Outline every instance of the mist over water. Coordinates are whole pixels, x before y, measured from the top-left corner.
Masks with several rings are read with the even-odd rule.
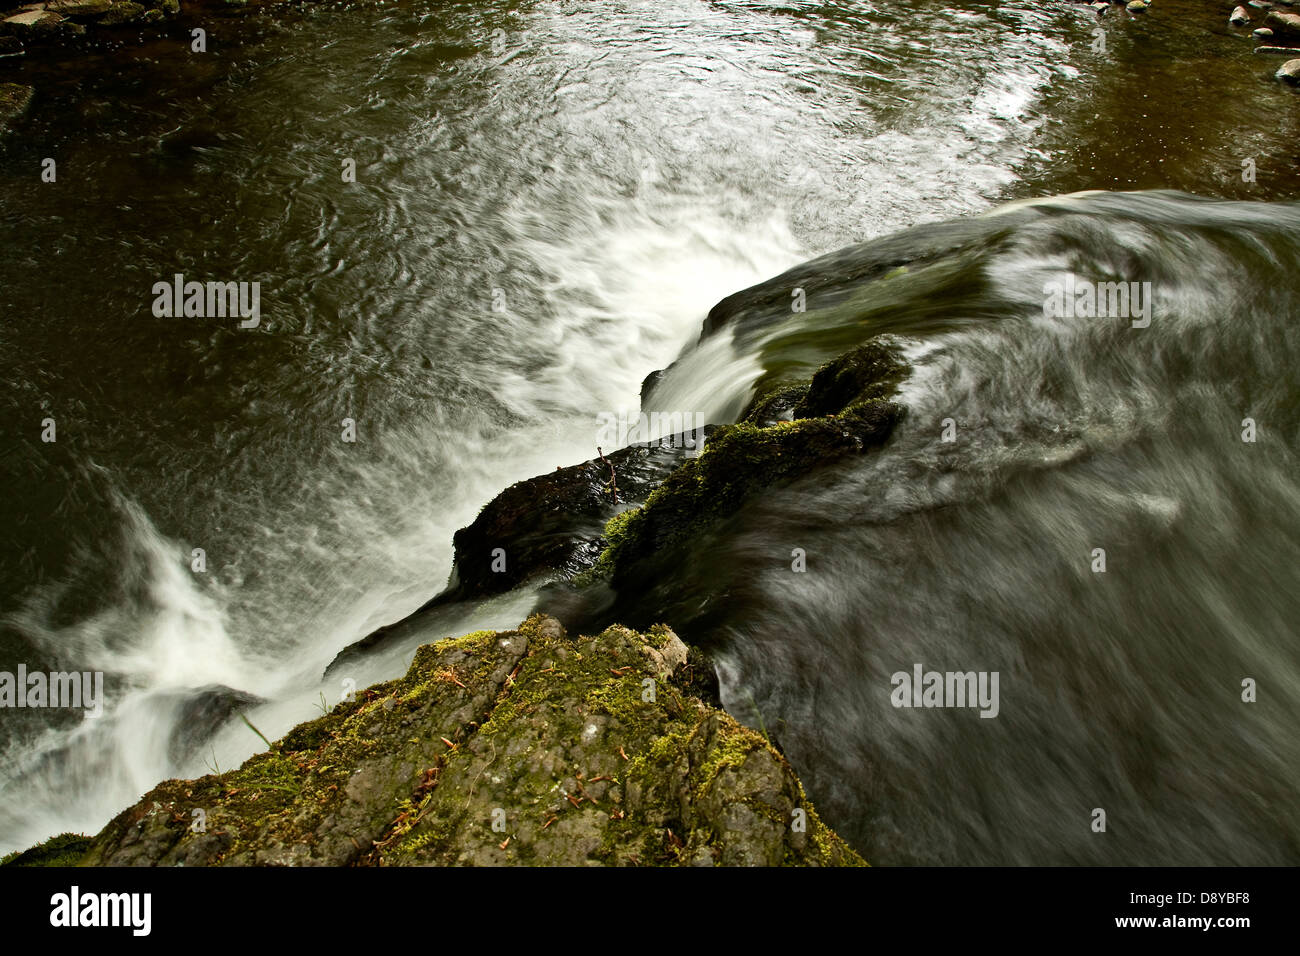
[[[61,77],[0,156],[0,275],[4,501],[0,502],[0,668],[104,670],[110,706],[98,722],[59,712],[6,712],[0,742],[0,853],[68,829],[93,831],[163,778],[231,768],[264,745],[214,701],[230,699],[272,740],[341,693],[320,674],[342,648],[440,591],[451,568],[451,536],[504,486],[593,456],[599,412],[637,411],[643,376],[680,359],[655,392],[665,409],[734,418],[773,345],[738,333],[696,341],[706,311],[721,298],[821,253],[908,226],[986,211],[1003,197],[1078,187],[1044,162],[1048,145],[1080,155],[1043,110],[1085,81],[1104,89],[1112,68],[1087,57],[1091,21],[1040,5],[669,3],[399,5],[391,10],[307,11],[230,33],[222,54],[200,61],[148,46],[110,76]],[[1236,845],[1241,860],[1265,860],[1259,805],[1297,764],[1275,710],[1239,711],[1234,675],[1272,674],[1275,708],[1294,702],[1295,658],[1282,645],[1292,508],[1295,425],[1284,275],[1295,227],[1275,206],[1268,240],[1231,238],[1255,221],[1217,218],[1186,246],[1187,204],[1165,199],[1149,207],[1171,226],[1140,249],[1103,208],[1079,210],[1076,230],[1163,276],[1161,309],[1138,350],[1115,329],[1045,322],[1025,312],[1046,272],[1064,266],[1031,228],[986,269],[999,301],[939,336],[909,325],[907,308],[872,329],[906,336],[918,363],[903,400],[913,410],[886,454],[763,503],[712,547],[774,579],[729,625],[722,659],[730,709],[784,721],[779,737],[833,823],[878,860],[1022,861],[1046,850],[1026,842],[1072,793],[1081,808],[1172,806],[1183,860]],[[992,722],[889,710],[880,674],[961,650],[1004,670],[1004,715]],[[188,279],[261,282],[263,325],[151,316],[151,286],[179,272]],[[524,592],[433,618],[422,640],[517,623],[534,601]],[[788,535],[818,540],[806,577],[778,576]],[[1179,772],[1195,783],[1215,773],[1228,810],[1206,810],[1193,790],[1164,793]],[[357,686],[401,672],[414,643],[357,665]],[[1251,131],[1262,160],[1289,147],[1291,132],[1261,122]],[[1171,771],[1196,738],[1233,761]],[[53,150],[61,157],[58,190],[32,188],[29,171]],[[959,419],[956,445],[931,447],[930,417]],[[1243,408],[1256,410],[1265,439],[1245,447],[1236,436]],[[1061,859],[1118,859],[1061,836]],[[1112,567],[1099,586],[1085,563],[1092,547],[1106,547]],[[1187,698],[1145,694],[1163,665]],[[1221,684],[1178,660],[1222,662]],[[1197,188],[1190,162],[1160,184]],[[58,421],[58,443],[38,440],[45,416]],[[1166,751],[1139,751],[1139,722]],[[357,421],[357,444],[340,441],[343,417]],[[342,159],[356,159],[357,183],[341,183]],[[205,549],[208,571],[190,571],[192,549]],[[1237,107],[1259,92],[1229,83]]]

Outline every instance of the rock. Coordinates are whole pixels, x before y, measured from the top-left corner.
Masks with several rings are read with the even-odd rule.
[[[1108,9],[1109,11],[1110,4],[1106,2],[1096,2],[1089,5],[1099,15],[1103,15]]]
[[[12,121],[21,116],[26,110],[30,103],[34,92],[31,87],[15,83],[0,83],[0,130],[6,129]]]
[[[17,54],[22,52],[23,48],[21,40],[17,37],[12,35],[0,35],[0,56],[5,56]]]
[[[1281,13],[1274,11],[1267,14],[1265,21],[1265,26],[1272,29],[1279,39],[1295,40],[1300,38],[1300,15],[1289,13]]]
[[[46,5],[48,10],[53,11],[66,18],[73,19],[93,19],[107,12],[113,5],[112,0],[53,0]]]
[[[1235,26],[1244,26],[1250,22],[1250,17],[1248,11],[1242,6],[1237,6],[1232,11],[1229,18],[1229,24]]]
[[[1296,48],[1266,45],[1262,45],[1254,48],[1254,53],[1264,55],[1279,55],[1292,56],[1297,52]]]
[[[668,478],[642,508],[620,515],[605,529],[610,545],[595,568],[621,596],[638,594],[638,582],[653,576],[651,568],[685,559],[679,552],[714,523],[731,516],[752,494],[765,493],[851,455],[864,453],[886,442],[905,410],[890,399],[910,369],[891,340],[879,336],[821,366],[806,385],[785,386],[778,394],[790,405],[791,420],[767,425],[773,409],[768,394],[756,399],[739,423],[717,428],[699,458],[688,460]],[[636,618],[647,610],[635,602],[619,606]]]
[[[172,691],[169,695],[180,716],[168,742],[168,755],[173,764],[179,765],[203,750],[212,736],[220,727],[239,713],[264,702],[254,695],[221,685],[211,685],[200,689]]]
[[[405,677],[376,686],[314,721],[302,724],[237,770],[196,780],[163,782],[90,839],[64,835],[9,861],[111,866],[158,865],[862,865],[862,859],[819,819],[788,762],[765,738],[694,695],[692,666],[671,629],[656,626],[643,634],[614,625],[596,636],[569,638],[556,620],[537,614],[514,631],[474,634],[421,647]],[[190,832],[191,809],[206,810],[207,833]]]
[[[453,535],[455,554],[452,573],[446,589],[402,621],[381,628],[344,649],[329,665],[330,672],[362,653],[400,639],[422,626],[431,611],[457,602],[481,599],[549,578],[569,579],[593,567],[608,544],[604,536],[607,522],[647,498],[694,450],[685,447],[685,435],[675,435],[656,442],[634,444],[588,461],[514,484],[487,503],[473,523]],[[617,502],[610,484],[611,466],[617,487]]]
[[[7,34],[15,35],[51,33],[55,32],[64,21],[59,14],[50,12],[43,9],[26,9],[21,12],[6,18],[0,24],[0,30]]]
[[[1132,1],[1126,4],[1126,9],[1132,13],[1138,13],[1145,12],[1149,7],[1149,3],[1144,0],[1130,0]]]
[[[1300,58],[1289,60],[1280,67],[1276,73],[1275,77],[1288,83],[1294,85],[1300,84]]]
[[[1252,31],[1254,36],[1260,39],[1265,39],[1273,37],[1273,31],[1268,28],[1258,28]]]
[[[141,4],[125,0],[114,2],[107,11],[100,16],[97,22],[101,25],[108,26],[114,26],[134,22],[141,19],[145,13],[145,9]]]

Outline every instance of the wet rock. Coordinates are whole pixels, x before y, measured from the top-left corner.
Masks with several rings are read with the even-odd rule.
[[[89,842],[73,838],[39,852],[84,865],[861,865],[862,859],[820,820],[788,762],[760,735],[692,695],[689,663],[674,632],[660,625],[643,634],[614,625],[598,635],[570,638],[555,619],[537,615],[514,631],[475,634],[420,648],[406,676],[374,687],[319,719],[301,725],[234,772],[158,785]],[[193,808],[205,809],[207,833],[190,830]]]
[[[97,22],[104,26],[115,26],[134,22],[140,20],[144,16],[145,7],[130,0],[121,0],[121,2],[114,2],[107,11],[100,16]]]
[[[1104,15],[1109,10],[1110,4],[1106,2],[1096,2],[1089,5],[1099,15]]]
[[[50,34],[57,32],[64,19],[59,14],[50,12],[42,8],[27,8],[0,21],[0,32],[16,36]]]
[[[34,92],[31,87],[15,83],[0,83],[0,131],[6,129],[11,122],[19,117],[26,111]]]
[[[1300,58],[1296,58],[1288,61],[1282,65],[1275,74],[1276,78],[1292,85],[1296,85],[1300,84]]]
[[[1273,30],[1276,37],[1283,40],[1300,40],[1300,15],[1274,11],[1267,14],[1265,21],[1265,26]]]
[[[1145,12],[1149,7],[1149,3],[1144,0],[1130,0],[1130,2],[1126,4],[1126,9],[1132,13],[1138,13]]]
[[[21,40],[17,37],[12,35],[0,35],[0,56],[5,56],[17,54],[22,52],[23,48]]]
[[[1265,55],[1277,55],[1292,56],[1298,51],[1293,47],[1287,47],[1267,45],[1260,45],[1254,49],[1254,54]]]
[[[66,18],[76,20],[88,20],[96,18],[109,11],[113,4],[112,0],[57,0],[47,4],[47,10],[53,11]]]
[[[181,764],[201,750],[221,726],[241,712],[264,702],[257,696],[222,685],[212,685],[195,690],[177,691],[173,695],[180,716],[168,744],[168,756],[174,764]]]
[[[634,445],[579,464],[515,484],[492,500],[471,525],[455,533],[455,565],[451,584],[440,600],[458,600],[501,593],[546,573],[570,576],[591,567],[604,547],[603,527],[612,516],[643,500],[693,451],[679,435],[662,442]]]
[[[1250,22],[1250,17],[1248,11],[1242,6],[1237,6],[1232,11],[1229,18],[1229,24],[1235,26],[1244,26]]]
[[[327,674],[377,648],[400,641],[432,621],[433,613],[467,601],[476,601],[520,587],[557,579],[566,580],[592,569],[606,548],[605,527],[615,516],[644,501],[682,462],[699,450],[687,447],[688,433],[607,452],[605,456],[516,483],[488,502],[473,523],[453,535],[455,554],[451,578],[443,591],[401,621],[380,628],[341,651],[327,667]],[[705,437],[715,430],[706,426]]]
[[[1258,28],[1252,31],[1254,36],[1260,39],[1267,39],[1273,37],[1273,31],[1268,28]]]

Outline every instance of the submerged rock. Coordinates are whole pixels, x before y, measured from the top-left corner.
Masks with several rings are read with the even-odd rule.
[[[405,677],[373,687],[322,717],[301,725],[236,771],[189,781],[165,781],[91,839],[63,837],[61,861],[86,865],[861,865],[863,860],[820,820],[787,761],[761,736],[699,698],[699,666],[671,629],[657,626],[644,635],[615,625],[594,636],[570,639],[555,619],[537,614],[514,631],[474,634],[421,647]],[[191,826],[202,810],[203,833]]]
[[[1144,0],[1130,0],[1130,2],[1126,4],[1126,9],[1132,13],[1139,13],[1144,12],[1149,8],[1149,4]]]

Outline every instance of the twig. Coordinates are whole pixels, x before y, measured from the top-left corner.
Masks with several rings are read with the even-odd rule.
[[[616,480],[616,473],[614,467],[603,454],[602,448],[598,446],[597,450],[601,460],[604,463],[609,467],[611,476],[609,485],[613,498],[613,502],[616,506],[619,502]]]

